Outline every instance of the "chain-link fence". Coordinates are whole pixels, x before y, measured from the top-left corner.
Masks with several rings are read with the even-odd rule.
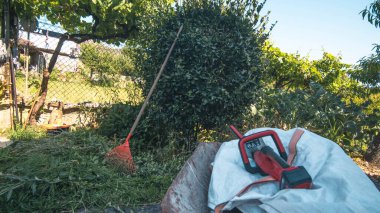
[[[61,49],[56,63],[49,79],[45,108],[49,102],[59,102],[63,103],[65,109],[73,108],[80,109],[81,106],[95,108],[102,104],[110,104],[118,102],[127,102],[133,104],[139,103],[141,99],[141,91],[129,74],[133,72],[134,67],[132,58],[128,49],[123,45],[116,46],[103,43],[97,43],[89,40],[80,44],[70,41],[65,41]],[[56,25],[41,21],[37,24],[29,20],[27,21],[20,21],[18,32],[18,41],[13,43],[13,48],[17,44],[17,48],[14,48],[14,60],[16,77],[16,83],[18,98],[23,100],[27,109],[38,97],[38,93],[40,89],[43,76],[43,72],[48,66],[60,38],[65,32],[63,29]],[[47,119],[39,121],[44,123]]]

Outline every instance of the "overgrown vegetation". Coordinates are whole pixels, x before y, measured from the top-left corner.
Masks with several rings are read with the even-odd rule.
[[[325,52],[320,60],[313,60],[294,54],[285,53],[269,43],[261,44],[259,38],[265,39],[265,21],[254,31],[243,31],[252,22],[236,21],[232,23],[241,23],[239,30],[231,27],[232,33],[223,31],[223,35],[218,34],[218,27],[228,25],[245,5],[237,9],[228,4],[222,6],[205,1],[185,2],[183,7],[178,6],[178,11],[160,18],[158,23],[145,32],[142,42],[146,46],[142,55],[144,59],[137,67],[146,81],[145,92],[149,89],[157,70],[172,41],[167,35],[173,36],[182,22],[186,26],[175,50],[156,91],[146,116],[138,129],[145,134],[140,135],[146,144],[153,143],[165,144],[169,141],[191,143],[202,138],[209,140],[225,140],[226,124],[243,124],[245,130],[260,126],[266,126],[287,129],[298,127],[307,128],[340,144],[347,152],[361,155],[379,131],[379,101],[377,79],[377,59],[375,55],[362,60],[359,66],[352,66],[341,62],[341,58]],[[114,134],[125,136],[127,132],[122,127],[123,120],[133,120],[136,112],[130,111],[122,117],[112,108],[108,115],[112,122],[102,123],[101,129],[112,129]],[[251,50],[252,56],[245,48],[245,42],[252,38],[260,50]],[[234,40],[234,32],[239,32],[241,37],[246,32],[256,33],[256,37]],[[247,14],[259,14],[262,5],[254,4]],[[240,49],[245,55],[237,56]],[[255,61],[257,56],[261,56],[260,61]],[[246,110],[251,107],[253,114]],[[115,107],[120,110],[120,106]]]
[[[115,104],[102,110],[105,110],[97,115],[97,121],[101,127],[97,130],[101,134],[108,137],[116,137],[120,138],[124,137],[128,134],[131,127],[141,105],[135,106],[124,104]]]
[[[254,106],[254,115],[244,117],[247,126],[254,124],[254,126],[268,126],[286,129],[297,127],[307,128],[338,143],[349,153],[353,155],[362,155],[367,148],[369,143],[380,130],[379,115],[380,106],[376,95],[368,95],[370,90],[376,91],[375,87],[369,89],[365,82],[355,77],[357,75],[364,77],[365,73],[361,67],[341,63],[341,59],[326,52],[320,60],[311,60],[307,58],[302,58],[298,55],[285,53],[269,44],[264,47],[264,55],[263,60],[266,76],[263,80],[266,89],[262,91],[258,104]]]
[[[18,141],[30,141],[43,138],[46,136],[46,130],[40,127],[32,126],[27,126],[25,129],[21,126],[17,126],[15,130],[10,130],[8,135],[11,140]]]
[[[93,50],[110,47],[96,43],[82,45],[82,58],[85,68],[85,74],[61,74],[51,70],[48,98],[54,93],[62,95],[57,98],[68,102],[77,98],[58,91],[62,87],[69,87],[73,90],[81,90],[89,96],[95,96],[97,102],[110,100],[109,90],[119,92],[119,87],[86,87],[88,82],[80,76],[91,75],[94,81],[107,86],[115,83],[121,75],[127,75],[136,82],[120,86],[120,89],[131,88],[122,103],[99,110],[97,121],[101,127],[96,131],[79,131],[46,138],[44,133],[31,129],[15,131],[10,134],[16,143],[5,149],[0,150],[0,210],[8,212],[43,211],[52,212],[65,210],[72,211],[83,208],[101,211],[106,207],[159,202],[167,188],[194,146],[196,141],[223,141],[226,137],[226,124],[237,124],[242,131],[257,127],[274,127],[285,129],[300,127],[306,128],[339,143],[350,155],[361,155],[376,138],[380,139],[379,50],[371,56],[363,58],[356,67],[342,63],[341,58],[325,52],[322,59],[315,60],[284,52],[265,41],[268,36],[267,15],[259,15],[264,4],[257,1],[225,0],[219,1],[189,0],[180,5],[154,13],[153,17],[144,12],[140,37],[131,44],[136,49],[125,48],[117,54],[101,54]],[[143,93],[147,93],[181,23],[184,28],[148,108],[133,137],[132,148],[134,159],[139,168],[135,174],[125,174],[106,164],[103,157],[110,149],[121,143],[118,139],[126,136],[140,108],[142,94],[135,87],[141,86]],[[103,32],[111,26],[106,21],[115,16],[106,16],[98,27],[107,24],[90,36],[105,36],[109,32]],[[95,16],[104,13],[101,0],[88,3]],[[93,23],[84,23],[81,27],[70,30],[89,31]],[[78,3],[81,8],[89,6],[83,2],[70,1],[65,5],[69,8]],[[69,19],[63,19],[64,23],[70,28]],[[105,6],[106,11],[116,5]],[[30,1],[17,1],[18,5]],[[55,15],[53,21],[60,22]],[[25,88],[21,82],[18,87]],[[378,13],[375,9],[369,13]],[[78,14],[70,12],[72,17]]]
[[[80,131],[78,132],[66,133],[53,137],[41,139],[36,139],[32,142],[17,142],[12,146],[0,150],[0,212],[29,212],[42,211],[53,212],[66,210],[72,211],[84,208],[96,211],[102,211],[107,207],[114,207],[127,205],[131,206],[142,204],[159,202],[184,161],[188,157],[188,153],[182,152],[176,154],[167,149],[157,149],[153,151],[139,150],[137,146],[133,146],[134,160],[138,167],[137,174],[125,174],[107,164],[104,159],[105,154],[112,148],[119,144],[118,140],[111,141],[90,131]]]
[[[241,123],[237,117],[247,111],[247,106],[255,102],[256,92],[260,87],[259,83],[262,73],[260,62],[262,44],[267,37],[266,25],[267,17],[260,14],[263,5],[256,2],[246,1],[239,1],[239,7],[236,1],[183,1],[183,5],[177,5],[175,12],[159,19],[155,25],[144,32],[139,41],[144,46],[142,56],[147,57],[138,66],[145,81],[144,90],[145,95],[149,90],[155,76],[181,24],[183,24],[184,28],[150,103],[146,118],[151,123],[156,124],[149,131],[153,134],[149,137],[160,137],[159,140],[165,143],[169,134],[177,134],[176,138],[179,143],[187,143],[196,141],[201,131],[206,130],[220,130],[225,128],[228,123]]]
[[[135,76],[134,70],[133,55],[132,49],[126,46],[122,49],[118,48],[119,49],[112,48],[100,43],[95,43],[90,42],[81,44],[81,51],[80,58],[86,68],[89,69],[89,73],[87,75],[91,81],[91,83],[97,84],[105,86],[114,86],[116,82],[118,82],[122,76]]]
[[[366,110],[369,115],[370,113],[370,121],[371,123],[379,128],[380,124],[380,62],[380,45],[376,43],[374,49],[376,49],[375,53],[374,53],[367,57],[362,58],[359,62],[359,67],[361,68],[361,72],[355,72],[352,76],[364,84],[366,88],[366,95],[369,99],[366,104],[368,106]],[[370,5],[361,12],[364,20],[365,16],[369,22],[379,29],[380,25],[380,0],[374,0]],[[369,148],[365,155],[365,159],[374,164],[380,165],[380,131],[377,132],[369,144]]]
[[[253,126],[258,127],[267,126],[280,128],[285,130],[298,127],[305,128],[316,133],[332,140],[336,142],[349,153],[353,155],[359,155],[367,148],[366,141],[370,140],[369,132],[374,130],[367,127],[365,123],[368,116],[360,111],[357,106],[347,106],[338,96],[328,92],[319,84],[315,83],[311,83],[307,89],[297,89],[293,91],[277,90],[274,89],[264,90],[258,104],[256,105],[251,113],[245,116],[244,120],[247,126]]]

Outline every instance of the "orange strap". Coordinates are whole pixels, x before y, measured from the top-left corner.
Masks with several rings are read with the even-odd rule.
[[[287,161],[288,164],[291,166],[297,153],[296,146],[298,142],[302,135],[303,135],[304,131],[300,129],[296,129],[296,130],[293,135],[289,144],[289,155]],[[249,189],[258,184],[275,181],[275,179],[274,178],[270,176],[266,176],[248,185],[238,192],[234,197],[237,196],[239,197],[246,193]],[[219,213],[223,211],[223,209],[228,202],[228,201],[217,205],[215,208],[215,213]]]
[[[300,129],[296,129],[296,130],[293,135],[289,144],[289,155],[287,161],[288,164],[291,165],[292,165],[294,160],[297,153],[297,151],[296,146],[298,142],[302,135],[303,135],[304,131]]]

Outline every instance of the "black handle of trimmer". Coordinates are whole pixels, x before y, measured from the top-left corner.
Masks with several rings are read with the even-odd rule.
[[[264,146],[260,151],[269,156],[273,159],[278,163],[279,163],[282,168],[288,168],[290,167],[286,161],[275,152],[274,151],[270,146]]]

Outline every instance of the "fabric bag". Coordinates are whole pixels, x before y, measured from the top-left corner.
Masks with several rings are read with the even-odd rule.
[[[252,174],[246,171],[243,164],[238,147],[238,139],[223,143],[215,157],[212,172],[208,195],[208,206],[213,210],[231,210],[236,208],[243,212],[380,212],[380,193],[377,189],[374,184],[356,164],[336,143],[311,132],[303,129],[304,132],[297,142],[296,147],[297,152],[292,165],[297,166],[303,166],[309,173],[313,181],[313,185],[312,189],[289,189],[279,190],[279,183],[274,181],[265,183],[251,184],[263,178],[260,174]],[[289,148],[289,143],[296,129],[286,131],[278,129],[271,129],[276,131],[288,153]],[[270,129],[270,128],[261,128],[251,130],[244,135],[249,135],[258,132]],[[277,150],[274,144],[264,138],[264,143],[272,147],[275,151]]]

